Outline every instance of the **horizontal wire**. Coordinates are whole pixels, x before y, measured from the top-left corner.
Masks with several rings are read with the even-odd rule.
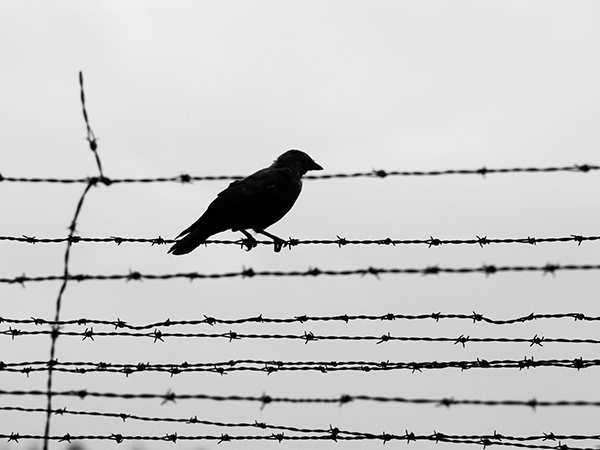
[[[452,175],[475,175],[484,176],[489,174],[532,173],[576,172],[583,173],[599,170],[600,166],[585,164],[580,165],[544,167],[488,168],[484,166],[478,169],[456,169],[424,171],[390,171],[379,169],[375,169],[368,172],[361,172],[315,175],[309,175],[303,178],[310,179],[357,178],[361,177],[376,178],[385,178],[389,176],[429,176]],[[0,182],[58,183],[84,183],[93,184],[102,183],[106,185],[118,183],[143,183],[168,182],[189,183],[193,181],[205,181],[234,180],[244,178],[241,176],[220,175],[216,176],[192,176],[188,174],[182,174],[170,177],[142,178],[111,178],[103,176],[99,177],[73,178],[5,177],[0,174]]]
[[[377,371],[408,370],[412,372],[435,369],[458,369],[462,371],[470,369],[503,369],[510,368],[519,370],[540,367],[570,368],[579,370],[600,365],[600,359],[584,360],[583,358],[538,360],[525,357],[520,360],[489,360],[483,359],[455,361],[426,361],[394,362],[389,360],[380,362],[368,361],[291,361],[257,360],[233,360],[225,362],[155,364],[151,363],[124,364],[100,362],[62,362],[56,361],[0,362],[0,371],[26,374],[37,372],[47,372],[51,366],[53,371],[66,373],[85,374],[91,372],[98,372],[130,375],[135,373],[150,372],[164,372],[172,376],[184,373],[208,372],[223,375],[233,372],[263,372],[267,374],[291,371],[314,371],[324,373],[343,371],[360,371],[364,372]]]
[[[118,331],[103,332],[90,329],[83,331],[64,331],[55,329],[49,330],[21,330],[10,327],[0,331],[0,335],[10,336],[13,340],[17,337],[46,335],[80,337],[84,340],[88,339],[92,341],[97,337],[118,337],[149,338],[156,342],[169,338],[199,338],[226,339],[230,341],[244,339],[275,340],[301,340],[305,343],[319,341],[373,341],[377,344],[393,341],[406,342],[447,342],[455,345],[459,344],[463,346],[468,343],[526,343],[531,346],[537,345],[541,347],[545,344],[550,343],[577,344],[600,344],[600,339],[562,338],[545,337],[536,335],[532,338],[486,337],[474,337],[461,335],[456,337],[404,336],[395,336],[388,333],[380,336],[368,335],[317,335],[309,331],[302,334],[248,334],[231,331],[224,333],[196,333],[166,332],[156,329],[152,332],[140,332]]]
[[[88,397],[130,400],[132,399],[161,400],[161,404],[183,400],[197,400],[260,403],[263,407],[271,403],[294,404],[334,404],[343,405],[353,402],[366,402],[389,403],[443,406],[448,407],[460,405],[483,406],[509,406],[528,407],[534,409],[541,407],[600,407],[600,401],[588,400],[553,400],[547,401],[534,398],[527,400],[511,400],[456,399],[452,397],[435,399],[429,398],[415,398],[343,394],[338,397],[274,397],[264,394],[260,396],[194,394],[177,394],[169,389],[166,394],[146,393],[129,393],[99,392],[84,390],[55,391],[25,390],[8,390],[0,389],[0,395],[13,396],[46,396],[48,393],[54,397],[78,397],[83,400]]]
[[[347,323],[355,321],[379,321],[412,320],[432,320],[436,322],[453,319],[487,323],[497,325],[508,325],[540,320],[559,319],[569,318],[575,321],[600,321],[600,316],[590,316],[580,312],[539,314],[531,313],[527,315],[509,319],[494,319],[473,311],[473,314],[444,314],[440,312],[415,315],[389,313],[382,315],[351,315],[343,314],[331,316],[312,316],[304,315],[285,318],[273,318],[258,316],[244,318],[228,319],[217,318],[204,315],[204,320],[168,320],[139,325],[132,325],[120,319],[112,320],[102,320],[85,318],[55,321],[41,318],[15,319],[0,316],[0,323],[17,324],[29,324],[38,326],[51,325],[61,326],[75,325],[79,326],[96,325],[107,325],[117,329],[122,328],[134,330],[142,330],[160,327],[206,325],[226,324],[230,325],[251,323],[280,324],[316,322],[328,322],[335,321]]]
[[[428,239],[393,239],[389,238],[377,239],[349,239],[337,236],[337,239],[315,239],[305,240],[290,238],[284,241],[284,246],[290,248],[300,245],[336,245],[340,248],[347,245],[427,245],[428,247],[446,245],[478,245],[482,247],[493,244],[524,244],[535,245],[539,243],[556,243],[575,242],[579,245],[585,241],[595,241],[600,240],[599,235],[587,236],[573,234],[568,236],[558,237],[533,237],[529,236],[525,238],[490,238],[486,236],[467,239],[439,239],[432,236]],[[34,236],[0,236],[0,241],[8,241],[32,244],[62,243],[69,242],[73,244],[78,243],[114,243],[118,245],[125,243],[147,243],[153,245],[168,245],[177,241],[170,239],[164,239],[160,236],[155,238],[134,238],[114,236],[106,237],[87,237],[77,236],[57,238],[38,238]],[[230,240],[215,240],[209,239],[204,244],[237,245],[245,249],[244,243],[246,239]],[[256,244],[267,245],[273,245],[273,241],[259,240]]]
[[[568,446],[560,442],[553,445],[537,444],[528,444],[516,442],[508,442],[500,441],[500,436],[495,436],[493,440],[489,438],[465,439],[449,437],[441,433],[434,433],[434,435],[416,435],[407,431],[405,435],[397,435],[385,433],[378,435],[326,435],[321,436],[299,435],[286,435],[282,433],[274,433],[262,436],[256,435],[232,435],[225,433],[219,436],[213,435],[180,435],[176,432],[171,434],[167,433],[163,436],[135,435],[123,435],[119,433],[112,433],[108,435],[72,435],[68,433],[62,436],[43,436],[17,433],[5,434],[0,434],[0,438],[4,438],[9,442],[13,441],[17,443],[21,440],[39,440],[44,439],[62,442],[66,442],[86,440],[109,440],[117,443],[137,441],[165,441],[175,443],[179,441],[217,441],[217,444],[233,441],[276,441],[280,443],[286,441],[380,441],[384,444],[390,441],[405,441],[409,443],[413,441],[432,441],[436,443],[465,444],[473,444],[486,447],[493,445],[537,449],[568,450],[598,450],[594,447],[580,447]],[[556,440],[549,437],[546,440]]]
[[[379,268],[371,267],[358,269],[336,270],[329,269],[324,270],[314,267],[304,271],[259,271],[249,268],[237,272],[209,273],[192,272],[164,274],[145,274],[135,271],[131,271],[127,274],[113,274],[109,275],[95,274],[81,274],[55,275],[31,277],[23,275],[12,278],[0,278],[0,283],[15,284],[24,284],[28,282],[57,281],[86,281],[95,280],[99,281],[118,280],[128,281],[186,279],[192,280],[205,279],[267,277],[271,276],[280,277],[299,277],[372,275],[378,278],[380,274],[409,275],[467,274],[480,273],[487,276],[500,273],[515,272],[536,272],[546,274],[554,274],[559,271],[593,271],[600,270],[600,264],[548,264],[541,266],[534,265],[526,266],[508,266],[484,265],[477,267],[450,267],[430,266],[422,268]]]

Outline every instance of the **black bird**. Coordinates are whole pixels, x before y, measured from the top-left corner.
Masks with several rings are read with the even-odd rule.
[[[265,229],[280,220],[293,206],[301,191],[302,185],[301,177],[308,171],[324,169],[301,150],[289,150],[278,157],[271,166],[263,169],[243,179],[232,182],[208,207],[205,213],[195,222],[179,234],[176,239],[180,238],[167,252],[176,255],[188,254],[213,235],[226,230],[241,231],[247,238],[246,244],[249,249],[256,245],[256,241],[247,230],[251,229],[258,233],[268,236],[274,241],[274,248],[277,253],[284,244],[283,240],[265,231]]]

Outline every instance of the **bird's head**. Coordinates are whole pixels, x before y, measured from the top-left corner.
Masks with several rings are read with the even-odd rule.
[[[271,167],[280,168],[285,167],[294,169],[302,176],[307,172],[313,170],[323,170],[323,168],[318,164],[307,154],[299,150],[288,150],[277,158]]]

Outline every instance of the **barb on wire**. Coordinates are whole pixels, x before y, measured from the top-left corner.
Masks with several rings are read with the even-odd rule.
[[[304,176],[305,179],[332,179],[339,178],[343,179],[356,178],[384,178],[398,176],[408,177],[413,176],[469,175],[478,175],[484,177],[489,174],[530,173],[547,173],[570,172],[586,173],[599,170],[600,166],[589,164],[577,164],[569,166],[539,167],[491,168],[482,167],[478,169],[453,169],[433,171],[391,171],[376,169],[366,172],[342,173]],[[146,183],[165,182],[188,183],[195,181],[224,181],[241,179],[243,176],[222,175],[212,176],[194,176],[184,173],[177,176],[149,178],[119,178],[111,179],[103,177],[108,184],[129,183]],[[48,183],[89,183],[89,178],[56,178],[50,177],[46,178],[34,177],[8,177],[0,176],[0,181],[13,182]],[[91,145],[97,141],[92,132],[88,137]],[[84,118],[88,117],[84,109]]]
[[[323,270],[315,267],[302,271],[276,271],[270,270],[256,271],[250,267],[236,272],[209,273],[189,272],[184,273],[148,274],[132,271],[126,274],[70,274],[42,276],[28,276],[24,274],[11,278],[0,278],[0,283],[24,285],[29,282],[60,281],[76,281],[80,282],[94,280],[102,281],[115,280],[131,281],[185,279],[193,280],[202,279],[220,279],[266,277],[301,277],[371,275],[377,278],[382,274],[399,275],[473,274],[478,273],[488,276],[503,273],[527,273],[532,272],[553,275],[561,271],[593,271],[600,270],[600,264],[555,264],[549,263],[542,266],[533,265],[525,266],[498,266],[489,264],[478,267],[450,267],[430,266],[422,268],[377,268],[373,267],[354,269],[339,270],[327,269]]]
[[[106,184],[110,184],[110,181],[106,178],[104,176],[101,163],[97,149],[98,148],[97,139],[90,125],[86,108],[85,101],[85,96],[83,78],[83,74],[80,70],[79,75],[80,95],[83,114],[87,131],[87,135],[86,140],[88,141],[90,149],[94,154],[98,169],[101,180]],[[88,179],[88,185],[90,182]]]
[[[291,238],[285,241],[285,246],[289,248],[300,245],[336,245],[341,248],[347,245],[393,245],[426,245],[430,248],[445,245],[478,245],[482,248],[487,245],[496,244],[522,244],[535,245],[539,243],[555,243],[576,242],[579,246],[584,241],[600,241],[600,235],[586,236],[573,234],[569,236],[555,237],[498,238],[478,237],[474,239],[439,239],[431,236],[427,239],[393,239],[389,238],[375,239],[349,239],[337,236],[337,239],[314,239],[306,240]],[[153,238],[135,238],[114,236],[106,237],[93,237],[71,236],[59,238],[38,238],[34,236],[26,236],[0,236],[0,240],[26,243],[30,244],[45,243],[63,243],[69,241],[73,243],[114,243],[118,245],[125,243],[148,243],[152,245],[160,245],[173,244],[176,240],[165,239],[160,236]],[[240,245],[241,240],[219,240],[209,239],[204,244]],[[256,244],[267,245],[272,245],[272,241],[260,240]]]

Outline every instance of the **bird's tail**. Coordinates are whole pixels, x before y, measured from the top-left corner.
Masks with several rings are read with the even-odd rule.
[[[194,230],[177,241],[173,245],[168,251],[169,254],[178,255],[182,255],[190,253],[192,251],[207,240],[213,233],[206,232],[205,230]]]

